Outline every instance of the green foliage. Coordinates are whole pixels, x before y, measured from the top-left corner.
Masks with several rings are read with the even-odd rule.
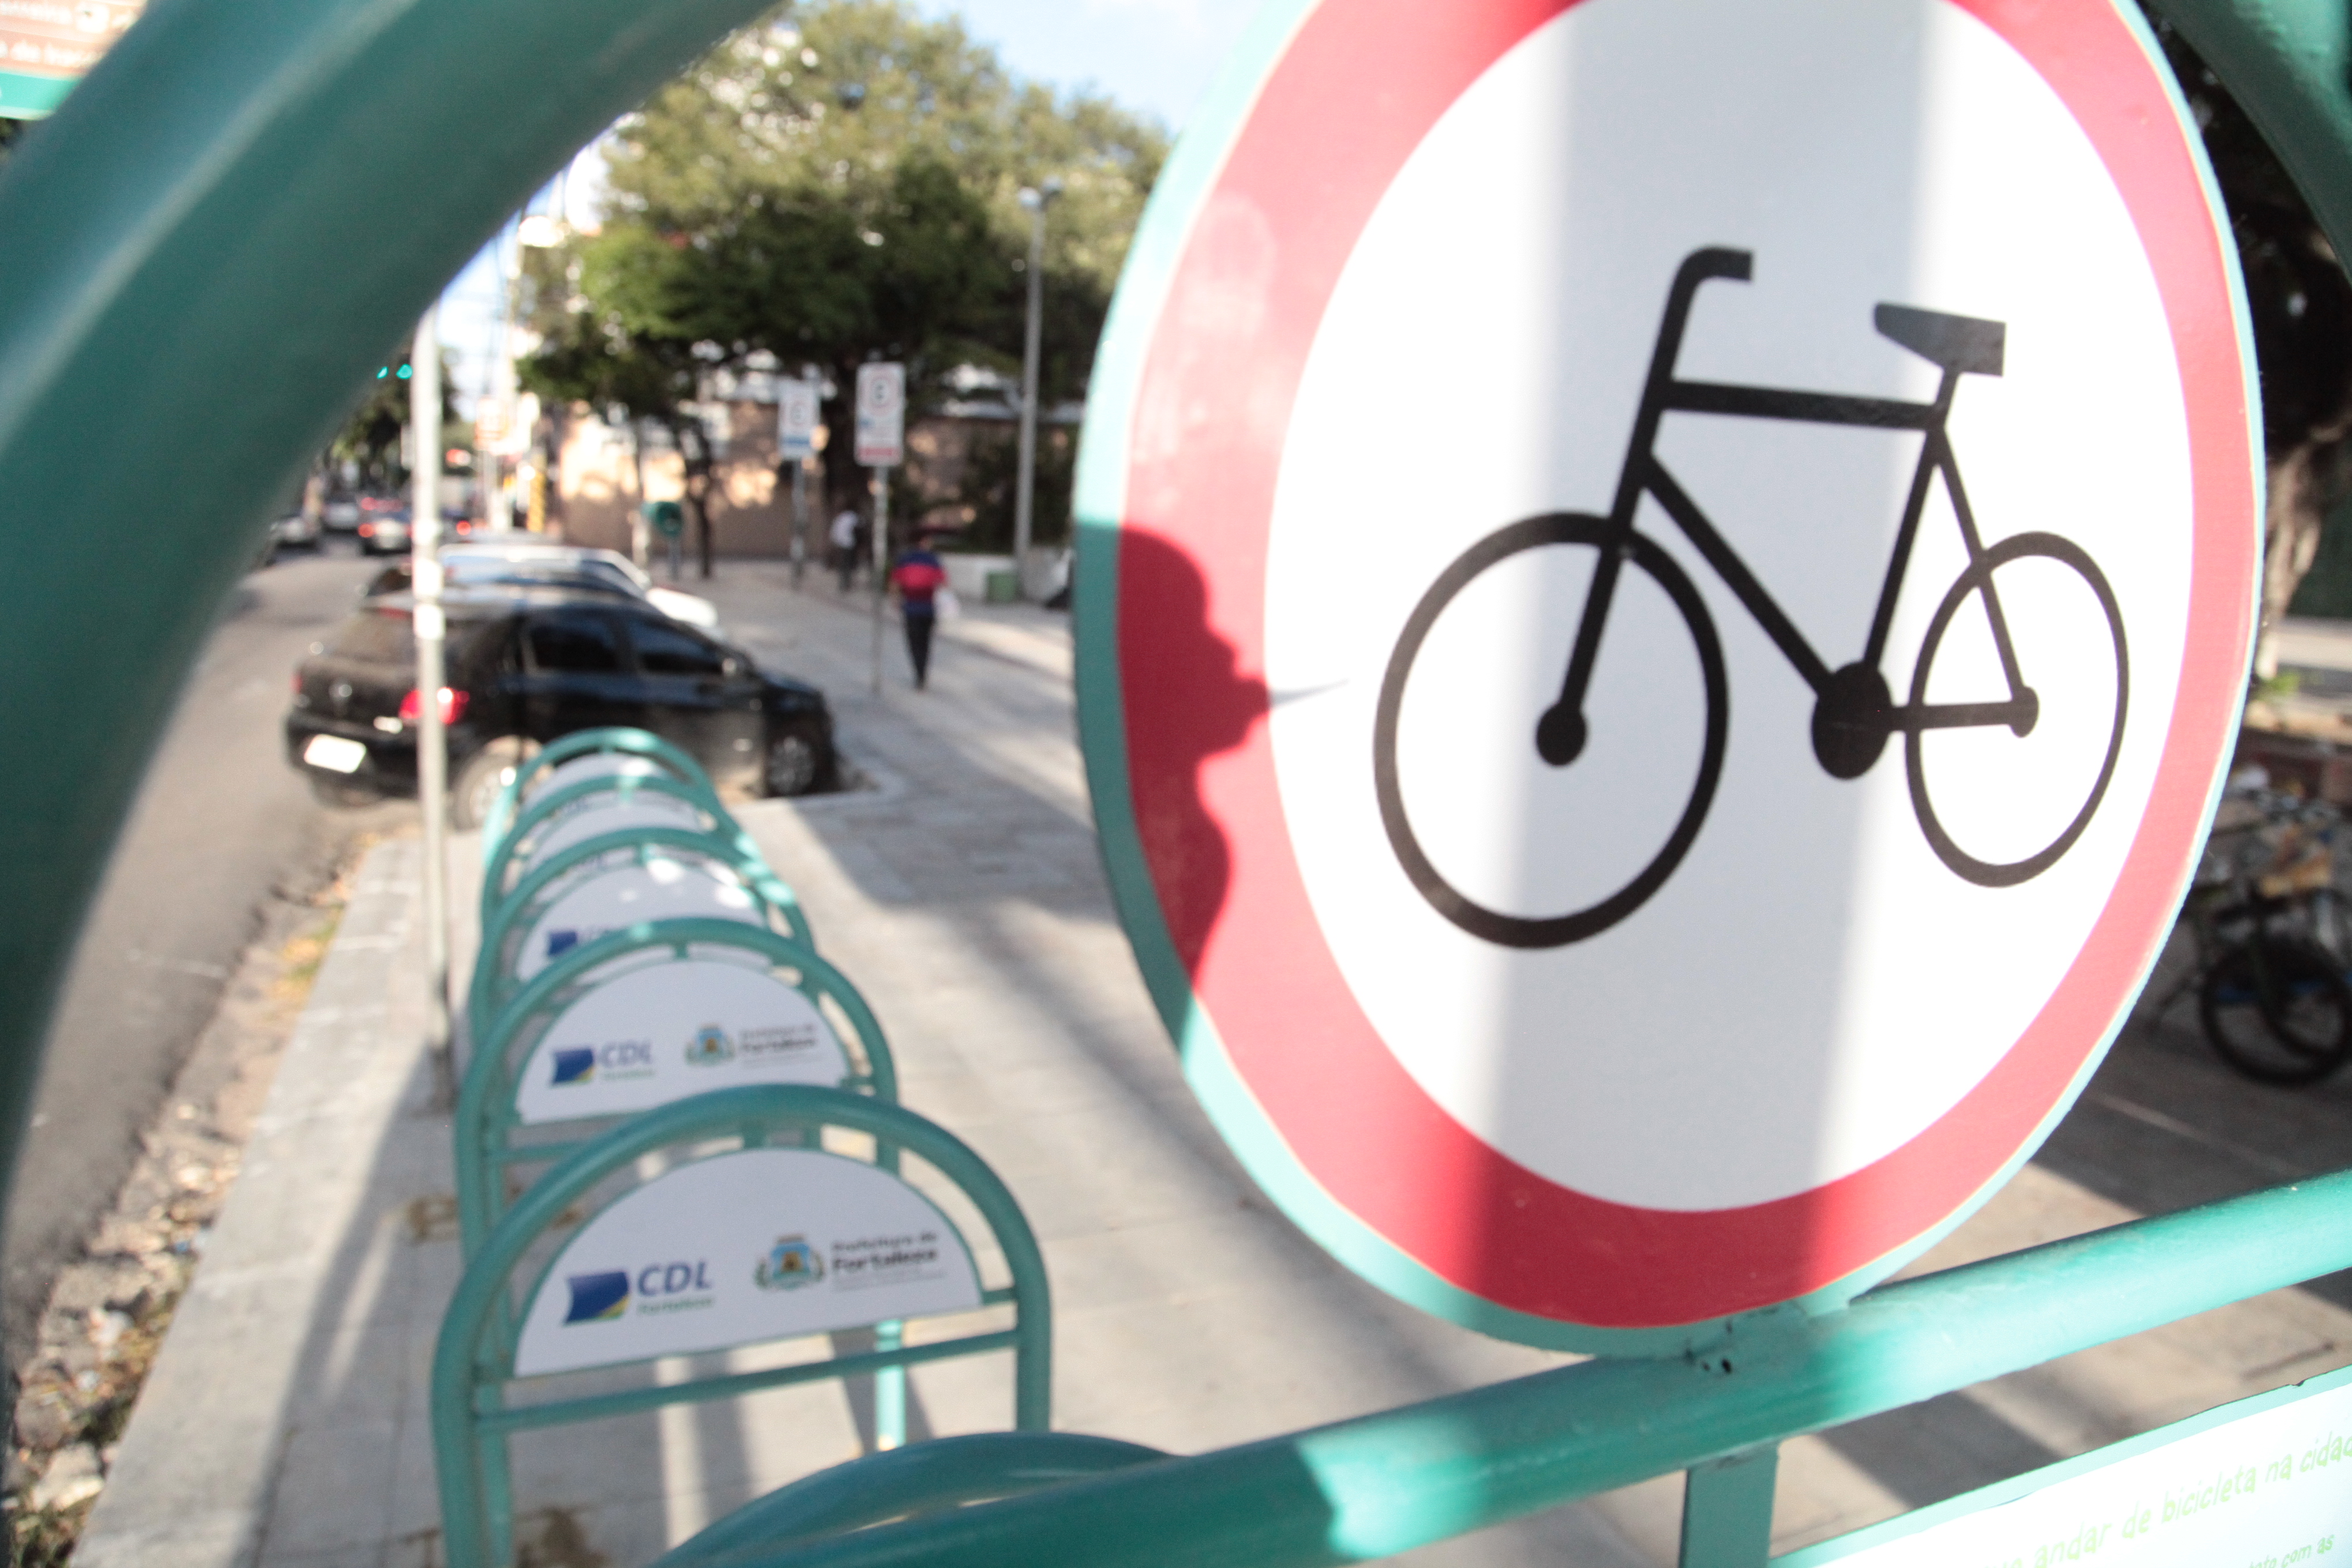
[[[957,499],[971,511],[971,521],[954,538],[953,548],[985,552],[1010,552],[1013,541],[1018,467],[1018,434],[1010,429],[974,436],[967,454]],[[1076,452],[1075,434],[1066,428],[1039,428],[1033,514],[1034,542],[1044,546],[1066,542],[1071,512]]]
[[[1127,243],[1167,150],[1164,132],[1099,98],[1019,83],[955,21],[926,22],[894,0],[824,0],[782,11],[737,35],[621,123],[610,153],[612,203],[603,232],[532,265],[526,307],[546,346],[523,373],[534,389],[674,424],[703,369],[768,353],[789,373],[814,364],[845,395],[858,364],[873,358],[905,362],[915,409],[937,395],[939,376],[967,362],[1011,373],[1020,365],[1030,219],[1017,200],[1023,187],[1061,183],[1047,225],[1042,395],[1048,403],[1081,394]],[[851,463],[848,397],[829,403],[828,488],[837,500],[863,484]]]

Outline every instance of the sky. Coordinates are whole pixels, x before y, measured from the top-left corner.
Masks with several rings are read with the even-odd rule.
[[[927,17],[961,16],[974,40],[992,47],[1014,75],[1063,89],[1088,88],[1181,132],[1257,6],[1255,0],[913,0],[916,10]],[[473,396],[484,384],[499,269],[487,248],[457,279],[442,300],[442,336],[454,370],[461,412],[470,412]],[[556,211],[559,198],[573,218],[588,217],[600,167],[591,150],[561,184],[535,196],[531,211]],[[499,243],[512,245],[511,228]]]
[[[959,15],[975,40],[994,46],[1001,58],[1018,75],[1065,88],[1091,87],[1129,108],[1157,115],[1171,130],[1181,130],[1221,63],[1257,8],[1257,0],[964,0],[961,5],[916,0],[917,10],[932,18]]]

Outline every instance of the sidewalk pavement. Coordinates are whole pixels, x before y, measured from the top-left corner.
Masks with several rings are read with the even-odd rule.
[[[981,607],[944,629],[929,693],[908,691],[895,626],[886,640],[887,693],[868,694],[870,622],[814,574],[797,594],[782,564],[730,563],[709,587],[733,636],[771,667],[823,685],[864,788],[807,801],[748,803],[739,816],[808,909],[825,951],[874,1004],[898,1058],[903,1101],[969,1141],[1011,1185],[1041,1237],[1055,1294],[1055,1425],[1192,1453],[1537,1370],[1565,1359],[1483,1339],[1400,1306],[1335,1265],[1270,1210],[1191,1100],[1109,909],[1073,738],[1066,619],[1028,607]],[[84,1568],[425,1568],[440,1561],[425,1411],[426,1358],[457,1271],[446,1119],[435,1115],[423,1038],[422,965],[413,841],[373,852],[192,1291],[132,1420],[79,1553]],[[1776,1549],[1786,1550],[2352,1359],[2352,1293],[2340,1279],[2276,1294],[1785,1447],[1776,1510]],[[1920,1267],[1946,1266],[2352,1162],[2352,1088],[2280,1095],[2232,1080],[2185,1029],[2149,1021],[2134,1028],[2042,1157]],[[568,1568],[631,1568],[744,1500],[868,1446],[871,1407],[859,1388],[824,1384],[529,1436],[517,1444],[518,1510],[529,1562]],[[1418,1564],[1671,1563],[1681,1483],[1671,1477],[1412,1554]],[[915,1371],[910,1426],[933,1435],[1002,1427],[1010,1418],[1009,1369],[991,1358]],[[453,848],[453,904],[469,921],[476,847]],[[664,1381],[726,1357],[659,1363]]]

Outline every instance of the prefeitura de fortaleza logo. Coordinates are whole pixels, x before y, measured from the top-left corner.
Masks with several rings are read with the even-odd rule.
[[[716,1025],[709,1025],[698,1029],[685,1047],[685,1059],[689,1066],[707,1067],[721,1065],[732,1059],[735,1054],[734,1048],[723,1028]]]
[[[825,1269],[822,1259],[802,1235],[782,1237],[755,1268],[755,1282],[763,1289],[793,1289],[822,1280]]]

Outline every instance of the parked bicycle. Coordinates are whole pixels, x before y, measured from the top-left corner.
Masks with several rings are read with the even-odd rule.
[[[2352,945],[2334,874],[2334,837],[2342,818],[2333,807],[2281,793],[2240,790],[2226,797],[2182,917],[2195,945],[2193,966],[2156,1005],[2158,1018],[2192,988],[2197,993],[2200,1022],[2223,1062],[2245,1077],[2275,1085],[2306,1085],[2326,1078],[2352,1058],[2352,984],[2347,984],[2347,947]]]
[[[1894,734],[1903,734],[1911,802],[1924,837],[1952,872],[1981,887],[2013,887],[2047,870],[2076,842],[2095,812],[2116,767],[2127,704],[2127,658],[2122,614],[2103,571],[2078,544],[2051,532],[2029,531],[1986,544],[1969,502],[1947,426],[1960,377],[2002,374],[2006,324],[1884,302],[1874,308],[1877,331],[1942,368],[1937,394],[1927,403],[1680,379],[1675,366],[1696,291],[1707,279],[1751,278],[1750,253],[1710,247],[1686,257],[1674,279],[1612,509],[1606,517],[1555,511],[1512,523],[1480,540],[1445,569],[1412,611],[1389,660],[1375,714],[1374,772],[1379,809],[1391,848],[1421,895],[1458,927],[1502,946],[1544,949],[1585,940],[1624,920],[1662,887],[1689,849],[1709,808],[1723,764],[1728,721],[1727,682],[1719,639],[1701,595],[1671,553],[1636,528],[1636,509],[1645,496],[1657,501],[1814,693],[1810,738],[1816,760],[1832,777],[1849,781],[1869,772]],[[1687,802],[1665,839],[1629,879],[1577,908],[1527,916],[1486,906],[1451,883],[1427,853],[1403,795],[1398,752],[1400,720],[1413,664],[1443,613],[1480,574],[1527,552],[1566,548],[1593,552],[1590,582],[1558,700],[1529,718],[1531,749],[1547,768],[1570,768],[1595,742],[1585,703],[1621,579],[1629,564],[1664,592],[1696,644],[1706,705],[1700,758]],[[1832,669],[1655,453],[1660,421],[1670,411],[1924,433],[1925,438],[1864,648],[1854,661]],[[2000,582],[2023,563],[2053,564],[2084,584],[2098,610],[2070,639],[2100,679],[2111,656],[2115,698],[2097,773],[2060,829],[2026,851],[1964,847],[1937,808],[1923,740],[1933,731],[2002,729],[2022,739],[2042,720],[2042,699],[2022,663]],[[1884,670],[1897,605],[1932,487],[1939,479],[1957,520],[1968,563],[1931,616],[1912,668],[1908,700],[1895,703]],[[1977,701],[1930,700],[1931,673],[1958,613],[1972,600],[1981,606],[2002,682]]]

